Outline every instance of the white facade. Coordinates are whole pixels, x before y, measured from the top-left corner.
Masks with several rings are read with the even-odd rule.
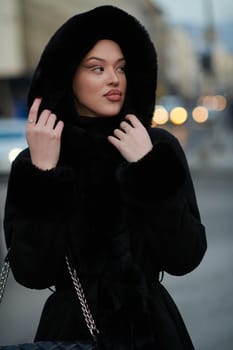
[[[0,46],[1,50],[0,59],[0,78],[16,76],[23,74],[26,68],[26,65],[24,55],[24,44],[22,20],[21,16],[20,5],[20,0],[1,0],[0,5]]]

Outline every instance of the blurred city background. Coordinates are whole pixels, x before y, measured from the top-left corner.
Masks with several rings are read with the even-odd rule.
[[[152,126],[165,128],[174,134],[180,141],[185,151],[190,167],[196,191],[202,219],[207,231],[208,250],[201,265],[192,273],[181,277],[173,277],[166,274],[163,282],[179,307],[197,350],[233,350],[233,302],[232,298],[233,286],[232,232],[233,222],[233,59],[233,0],[138,0],[99,1],[85,0],[0,0],[0,7],[0,196],[0,261],[2,262],[6,250],[2,223],[8,176],[12,160],[26,146],[25,133],[25,124],[27,116],[26,100],[31,77],[42,50],[53,33],[66,19],[75,14],[103,4],[111,4],[121,7],[141,20],[150,33],[157,49],[159,62],[159,74],[156,104]],[[0,307],[0,345],[32,341],[39,318],[42,306],[50,291],[32,291],[18,285],[10,275],[5,297]]]

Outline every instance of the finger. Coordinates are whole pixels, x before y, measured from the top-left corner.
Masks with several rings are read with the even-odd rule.
[[[107,137],[109,142],[117,148],[119,149],[120,147],[121,141],[117,138],[113,136],[109,136]]]
[[[120,124],[120,128],[125,132],[127,133],[128,132],[132,129],[132,125],[131,125],[127,122],[126,121],[122,121]]]
[[[55,124],[55,123],[57,119],[56,115],[53,113],[51,113],[48,117],[46,124],[47,127],[52,130],[53,128],[54,130]]]
[[[140,121],[135,115],[131,114],[127,114],[125,118],[127,120],[129,120],[133,127],[137,127],[142,125]]]
[[[44,110],[43,110],[39,117],[38,122],[37,120],[37,124],[40,128],[40,126],[44,126],[46,125],[51,114],[51,111],[47,109],[46,109]]]
[[[35,98],[31,107],[29,111],[28,119],[28,123],[32,124],[36,122],[39,108],[42,100],[41,98]]]
[[[59,121],[56,126],[55,129],[57,136],[60,137],[62,133],[64,126],[64,125],[63,121]]]
[[[115,129],[113,132],[113,133],[117,138],[121,140],[122,139],[126,136],[126,133],[119,129]]]

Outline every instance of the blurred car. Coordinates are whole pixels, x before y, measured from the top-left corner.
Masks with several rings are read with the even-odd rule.
[[[12,162],[19,153],[19,152],[27,147],[26,136],[25,137],[26,119],[6,118],[0,117],[0,174],[8,174],[10,170]]]

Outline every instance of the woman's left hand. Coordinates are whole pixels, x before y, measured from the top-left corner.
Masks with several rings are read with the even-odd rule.
[[[115,146],[125,159],[129,162],[136,162],[148,153],[152,149],[153,145],[151,141],[150,137],[146,129],[136,116],[131,114],[129,114],[124,118],[128,121],[121,121],[119,129],[115,129],[113,133],[115,135],[108,136],[108,140]]]

